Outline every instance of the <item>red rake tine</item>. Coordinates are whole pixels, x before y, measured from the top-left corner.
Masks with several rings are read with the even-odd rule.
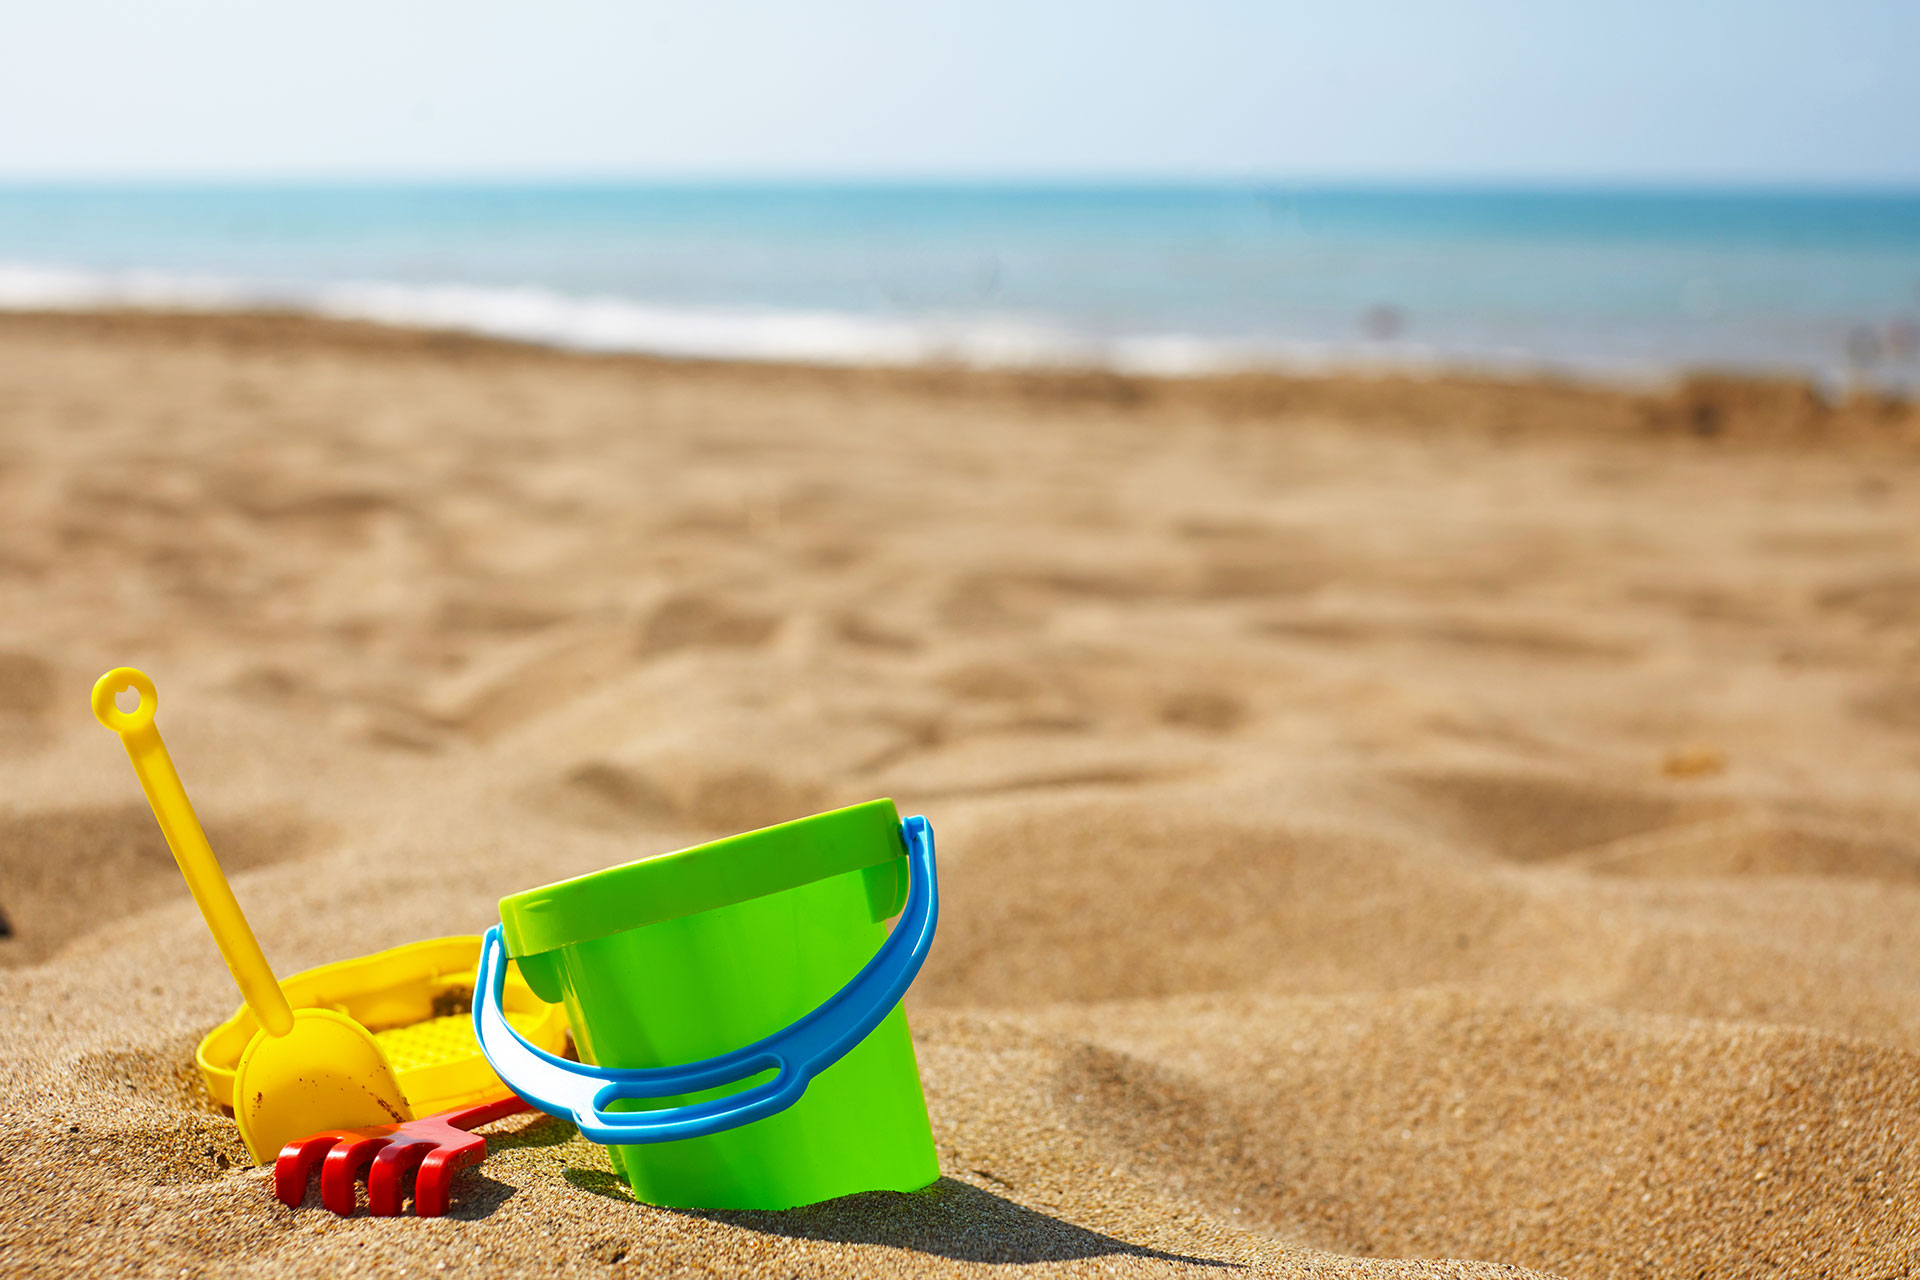
[[[403,1210],[406,1174],[414,1171],[414,1201],[417,1217],[442,1216],[446,1211],[452,1179],[459,1171],[480,1164],[487,1154],[486,1139],[469,1131],[530,1108],[511,1094],[396,1125],[328,1131],[286,1146],[276,1163],[276,1193],[283,1203],[296,1207],[303,1201],[308,1178],[316,1161],[321,1163],[322,1205],[340,1216],[351,1216],[356,1202],[355,1185],[362,1172],[367,1173],[369,1213],[373,1216],[398,1216]]]
[[[488,1152],[486,1139],[469,1131],[531,1108],[516,1095],[508,1094],[473,1105],[402,1124],[391,1140],[379,1150],[369,1176],[369,1211],[379,1217],[399,1214],[403,1200],[405,1172],[417,1166],[414,1189],[415,1214],[422,1217],[441,1216],[446,1211],[452,1179],[459,1171],[482,1163]]]
[[[394,1139],[388,1134],[343,1138],[326,1153],[321,1169],[320,1182],[322,1205],[340,1217],[351,1216],[355,1210],[357,1198],[356,1188],[357,1180],[381,1150]]]
[[[338,1143],[355,1142],[381,1137],[397,1129],[398,1125],[377,1125],[362,1128],[327,1130],[287,1144],[276,1158],[274,1176],[276,1198],[292,1209],[302,1204],[311,1174]],[[330,1208],[334,1207],[326,1198],[323,1184],[323,1202]],[[346,1212],[351,1212],[351,1197]]]

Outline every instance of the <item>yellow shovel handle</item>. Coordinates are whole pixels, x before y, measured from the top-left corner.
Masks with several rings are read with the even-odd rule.
[[[136,669],[121,666],[102,676],[92,689],[92,711],[101,724],[119,735],[168,845],[244,999],[262,1026],[273,1036],[284,1036],[293,1026],[293,1013],[214,855],[153,720],[158,700],[151,678]],[[130,686],[139,693],[140,703],[131,713],[119,710],[115,697]]]

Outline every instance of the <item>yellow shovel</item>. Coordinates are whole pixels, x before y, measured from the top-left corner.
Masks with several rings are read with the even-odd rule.
[[[152,681],[143,672],[123,666],[102,676],[91,693],[95,718],[120,736],[170,849],[246,1003],[260,1025],[239,1059],[233,1090],[234,1113],[243,1139],[256,1165],[271,1161],[287,1143],[324,1130],[403,1122],[413,1118],[389,1060],[370,1033],[354,1020],[332,1010],[290,1007],[213,854],[153,720],[158,701]],[[131,686],[140,700],[131,712],[118,709],[116,697]]]

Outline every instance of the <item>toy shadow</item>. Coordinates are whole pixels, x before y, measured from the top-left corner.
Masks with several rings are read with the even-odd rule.
[[[515,1193],[515,1188],[487,1176],[480,1167],[459,1172],[452,1185],[450,1203],[445,1216],[454,1220],[475,1221],[490,1217]],[[575,1134],[571,1124],[534,1112],[531,1117],[521,1117],[517,1126],[502,1132],[503,1122],[496,1122],[487,1136],[490,1153],[508,1149],[549,1147],[568,1141]]]
[[[487,1176],[476,1168],[462,1172],[457,1178],[445,1217],[456,1221],[478,1221],[489,1217],[504,1205],[516,1192],[516,1188]]]
[[[673,1210],[668,1211],[784,1238],[892,1246],[963,1262],[1018,1264],[1115,1256],[1134,1257],[1238,1270],[1242,1264],[1145,1248],[1068,1223],[955,1179],[943,1177],[929,1187],[912,1193],[870,1192],[785,1211]],[[599,1195],[636,1203],[624,1181],[611,1173],[570,1168],[565,1175],[571,1184]]]
[[[477,1168],[458,1172],[452,1185],[449,1203],[444,1216],[452,1220],[475,1221],[489,1217],[506,1203],[516,1192],[516,1188],[487,1176]],[[299,1210],[322,1209],[319,1186],[319,1174],[311,1176]],[[365,1185],[363,1181],[356,1189],[356,1206],[350,1218],[370,1218]],[[402,1218],[415,1215],[410,1174],[401,1213]]]
[[[576,1131],[570,1123],[536,1111],[496,1122],[485,1130],[489,1152],[519,1148],[537,1148],[554,1146],[572,1139]]]

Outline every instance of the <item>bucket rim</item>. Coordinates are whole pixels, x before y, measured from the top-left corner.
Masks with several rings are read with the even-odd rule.
[[[907,856],[897,809],[892,798],[881,798],[660,854],[509,895],[498,902],[506,953],[517,959],[649,925],[728,906]]]

